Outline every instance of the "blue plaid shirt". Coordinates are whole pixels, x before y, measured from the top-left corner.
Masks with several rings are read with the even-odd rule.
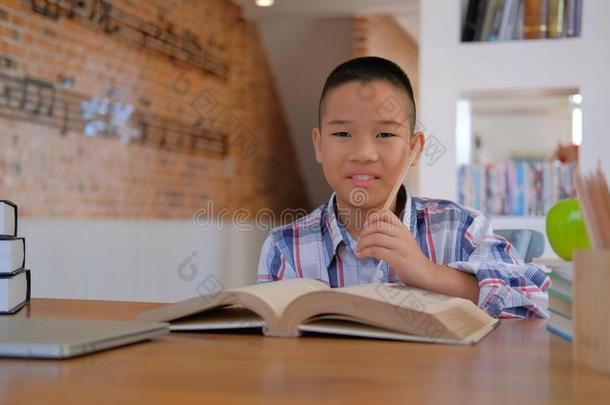
[[[450,201],[413,197],[402,187],[401,193],[406,201],[400,217],[402,221],[409,229],[423,252],[432,262],[475,275],[479,286],[478,306],[494,317],[549,317],[547,288],[551,282],[547,274],[534,264],[524,264],[516,251],[506,239],[493,234],[490,220],[483,214]],[[356,242],[337,219],[335,212],[335,193],[328,202],[322,205],[308,215],[290,224],[275,228],[266,239],[263,245],[258,270],[258,283],[293,278],[311,278],[319,280],[332,287],[339,287],[374,282],[378,260],[373,258],[357,259],[355,253]],[[383,277],[378,281],[401,283],[400,279],[386,263],[382,262]]]

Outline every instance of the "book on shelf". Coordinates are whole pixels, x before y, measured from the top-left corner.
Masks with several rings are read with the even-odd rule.
[[[0,200],[0,239],[12,238],[17,236],[17,206],[13,202],[5,200]]]
[[[582,8],[583,0],[566,0],[565,9],[565,32],[566,36],[571,37],[575,37],[580,36],[581,31],[582,13]]]
[[[0,315],[13,314],[20,310],[30,300],[31,284],[30,270],[26,269],[20,269],[19,271],[8,273],[0,273]]]
[[[491,163],[483,165],[463,165],[458,168],[458,202],[463,205],[468,206],[492,215],[537,216],[545,215],[556,202],[568,198],[575,198],[576,192],[573,183],[573,172],[576,166],[571,163],[565,164],[558,162],[542,162],[511,161],[504,163]]]
[[[548,0],[548,14],[547,18],[548,24],[547,30],[549,38],[560,38],[563,36],[564,26],[564,14],[565,0]]]
[[[572,286],[574,274],[574,269],[573,262],[564,260],[559,258],[536,258],[532,261],[539,266],[543,266],[551,270],[549,274],[551,280],[551,284],[547,289],[549,297],[550,320],[547,321],[546,328],[550,331],[567,340],[572,341],[573,329],[572,323],[573,315],[572,309],[573,291]]]
[[[483,20],[483,24],[481,28],[478,33],[477,39],[481,41],[495,40],[498,27],[498,23],[497,18],[500,13],[498,9],[501,5],[501,0],[487,0],[485,12]]]
[[[292,279],[254,285],[212,293],[153,309],[139,315],[138,320],[170,322],[170,329],[174,331],[193,331],[247,329],[258,328],[267,336],[286,337],[297,337],[305,333],[332,334],[394,340],[456,344],[472,344],[478,342],[497,326],[498,320],[493,318],[469,300],[441,295],[397,284],[377,283],[332,289],[320,281],[309,279]]]
[[[568,341],[572,341],[573,335],[573,321],[572,319],[561,314],[555,312],[551,310],[551,315],[550,319],[546,322],[546,329],[560,337]]]
[[[524,0],[524,26],[523,30],[524,34],[524,39],[540,39],[546,37],[548,28],[547,24],[548,14],[548,2],[551,0]]]
[[[573,292],[574,267],[573,262],[564,260],[557,258],[536,258],[532,261],[539,266],[544,267],[550,270],[549,276],[552,282],[547,291],[549,292],[549,306],[550,308],[567,316],[571,317],[571,312]]]
[[[483,41],[504,41],[511,40],[575,37],[580,36],[582,16],[582,0],[462,0],[467,2],[462,23],[462,31],[461,38],[462,42]]]
[[[549,298],[549,308],[555,312],[567,317],[572,318],[572,296],[561,292],[551,287],[548,288]]]
[[[462,42],[468,42],[476,40],[477,28],[482,25],[480,21],[483,17],[485,13],[485,5],[486,5],[484,1],[470,1],[467,6],[465,18],[462,31]]]

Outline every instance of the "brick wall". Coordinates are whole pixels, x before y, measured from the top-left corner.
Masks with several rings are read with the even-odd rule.
[[[255,28],[240,17],[240,8],[225,0],[129,0],[72,2],[68,0],[3,0],[0,6],[0,197],[19,203],[22,217],[137,218],[190,218],[195,211],[212,203],[215,210],[226,208],[231,212],[243,207],[251,211],[268,208],[277,213],[280,209],[306,207],[308,203],[269,68]]]
[[[419,105],[419,79],[418,75],[419,59],[418,44],[396,21],[391,15],[371,15],[354,18],[354,56],[377,56],[392,60],[404,70],[410,78],[415,95],[416,105]],[[416,194],[418,189],[418,165],[409,170],[406,182],[410,191]],[[425,130],[420,122],[416,129]]]

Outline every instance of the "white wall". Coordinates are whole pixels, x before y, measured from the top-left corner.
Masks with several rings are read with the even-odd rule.
[[[328,200],[331,190],[324,178],[320,165],[316,162],[311,139],[311,131],[317,125],[319,97],[325,80],[334,67],[351,57],[352,47],[352,21],[350,17],[320,18],[313,16],[290,16],[282,15],[262,18],[258,20],[259,32],[269,58],[272,72],[286,118],[301,170],[309,193],[313,208]]]
[[[456,181],[455,177],[456,159],[456,104],[461,93],[491,90],[523,90],[545,88],[579,88],[583,98],[583,142],[581,150],[581,164],[585,170],[591,169],[600,158],[606,175],[610,179],[610,115],[607,107],[610,100],[610,53],[609,49],[610,31],[610,1],[600,0],[588,0],[584,5],[582,38],[555,40],[515,41],[496,43],[460,43],[460,1],[427,0],[421,2],[420,43],[420,82],[421,120],[428,132],[436,137],[446,148],[446,154],[432,165],[422,164],[420,170],[420,189],[423,196],[456,199]]]
[[[19,233],[26,238],[26,266],[32,270],[32,297],[171,302],[197,296],[198,290],[203,291],[247,285],[255,282],[259,253],[267,231],[263,229],[239,230],[227,222],[207,230],[198,229],[191,221],[84,220],[34,220],[22,219],[19,225]]]

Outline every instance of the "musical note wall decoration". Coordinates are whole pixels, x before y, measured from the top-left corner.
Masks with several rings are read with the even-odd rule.
[[[93,24],[101,28],[104,33],[116,37],[132,46],[147,49],[165,56],[173,63],[183,63],[225,79],[227,78],[230,70],[229,62],[216,55],[226,50],[226,45],[217,42],[213,34],[207,41],[207,46],[202,42],[198,35],[188,30],[178,30],[173,22],[169,21],[163,13],[159,13],[156,21],[148,21],[123,11],[117,9],[107,0],[29,0],[32,12],[57,21],[64,18],[77,22]]]
[[[21,78],[0,71],[0,117],[57,128],[63,136],[72,130],[90,136],[115,137],[125,143],[136,142],[172,150],[180,150],[192,153],[202,152],[212,156],[223,157],[228,153],[227,134],[220,132],[215,128],[202,128],[199,122],[189,123],[140,110],[131,105],[118,101],[111,88],[104,97],[90,97],[56,86],[51,82],[32,77]]]
[[[17,64],[13,59],[8,56],[0,54],[0,69],[10,70],[15,69],[16,69],[17,65]]]

